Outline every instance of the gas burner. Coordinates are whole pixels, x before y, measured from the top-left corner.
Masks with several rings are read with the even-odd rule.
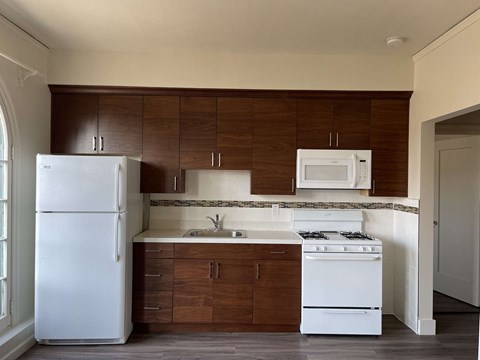
[[[298,233],[303,239],[308,240],[324,239],[327,240],[330,238],[322,232],[320,231],[299,231]]]
[[[364,240],[374,240],[374,238],[373,237],[369,235],[358,231],[356,232],[345,231],[341,231],[340,234],[348,239],[353,240],[359,239]]]

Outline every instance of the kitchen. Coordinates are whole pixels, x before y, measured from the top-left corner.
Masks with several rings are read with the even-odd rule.
[[[395,205],[398,210],[404,205],[418,207],[418,198],[427,202],[429,194],[428,167],[423,160],[420,168],[420,157],[428,156],[428,136],[431,124],[425,123],[421,132],[419,123],[471,108],[479,104],[471,74],[459,74],[450,67],[468,68],[473,55],[453,59],[441,53],[442,64],[437,63],[437,52],[449,50],[449,54],[459,54],[458,46],[470,49],[469,36],[475,38],[475,16],[461,26],[468,30],[435,48],[430,57],[425,54],[415,64],[415,87],[413,77],[413,65],[410,57],[386,57],[370,55],[315,55],[259,54],[178,49],[149,54],[51,49],[49,53],[39,45],[33,45],[24,35],[12,34],[11,24],[5,24],[5,51],[41,70],[45,74],[48,61],[48,83],[55,84],[198,87],[259,89],[266,88],[291,89],[318,89],[341,90],[350,89],[398,91],[424,89],[432,94],[438,94],[438,85],[432,85],[432,78],[441,81],[443,75],[446,86],[439,98],[432,97],[422,98],[423,90],[413,94],[411,101],[410,122],[409,199],[376,199],[362,196],[357,191],[301,191],[293,199],[288,196],[265,197],[249,195],[249,172],[239,172],[195,170],[188,171],[186,187],[189,193],[179,195],[151,194],[150,227],[163,228],[170,221],[182,221],[182,228],[205,227],[205,216],[217,213],[225,215],[225,227],[256,227],[289,229],[291,210],[281,208],[278,216],[274,219],[271,208],[217,208],[199,209],[183,202],[183,206],[167,206],[166,200],[198,201],[202,200],[300,202],[382,202]],[[31,318],[33,306],[33,202],[34,154],[49,151],[49,91],[41,77],[33,76],[26,79],[23,89],[18,86],[16,65],[2,60],[2,75],[8,91],[7,113],[24,120],[11,130],[17,138],[15,160],[19,166],[15,175],[17,188],[22,190],[15,211],[24,226],[13,227],[15,238],[24,239],[18,242],[16,251],[18,271],[16,318],[21,324]],[[427,254],[418,253],[418,237],[415,226],[407,226],[418,222],[418,214],[391,209],[370,210],[366,211],[365,231],[373,233],[380,238],[399,243],[385,248],[396,261],[387,265],[396,268],[389,270],[390,274],[407,274],[395,281],[385,273],[385,293],[390,295],[384,299],[384,306],[389,308],[409,326],[419,333],[432,331],[431,307],[428,303],[429,272],[428,247],[429,230],[420,223],[421,237],[425,242]],[[448,69],[459,76],[458,82],[447,77],[448,72],[437,68]],[[419,272],[421,286],[417,285],[417,270]],[[455,101],[437,101],[449,97]],[[396,304],[393,299],[407,299]],[[421,295],[417,304],[417,288]],[[33,106],[21,106],[25,101]],[[229,223],[234,218],[239,224]],[[437,72],[430,75],[436,65]]]

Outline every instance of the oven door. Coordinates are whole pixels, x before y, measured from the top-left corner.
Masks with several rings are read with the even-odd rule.
[[[382,304],[382,254],[364,253],[303,253],[302,270],[302,307],[365,308],[381,308]]]

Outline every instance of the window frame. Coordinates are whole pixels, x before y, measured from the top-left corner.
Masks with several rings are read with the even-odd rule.
[[[11,231],[12,220],[11,216],[12,212],[11,206],[12,184],[12,167],[13,159],[11,158],[13,146],[11,143],[11,138],[8,123],[8,117],[5,104],[0,96],[0,125],[3,129],[4,159],[0,159],[0,163],[4,163],[4,197],[0,199],[0,203],[5,204],[3,217],[0,221],[4,221],[4,234],[0,234],[0,243],[4,243],[7,250],[3,252],[4,260],[4,277],[0,272],[0,282],[5,282],[4,293],[2,294],[0,285],[0,296],[3,296],[3,302],[4,314],[2,314],[2,309],[0,309],[0,333],[2,333],[10,327],[12,323],[12,313],[11,309],[12,291],[12,250]]]

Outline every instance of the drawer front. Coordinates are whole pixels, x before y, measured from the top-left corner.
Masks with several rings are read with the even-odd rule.
[[[272,244],[259,244],[254,247],[255,259],[270,260],[270,259],[287,260],[301,260],[301,245],[294,245]]]
[[[175,244],[175,258],[188,258],[193,259],[197,258],[206,259],[253,259],[253,246],[250,244],[201,244],[183,243],[181,244]]]
[[[134,294],[133,303],[133,322],[142,323],[172,323],[172,291],[156,291],[154,292],[147,292],[139,294]]]
[[[173,243],[134,243],[134,255],[136,259],[147,259],[168,258],[173,258]]]
[[[347,309],[327,309],[329,308],[319,309],[311,308],[305,309],[302,310],[302,316],[300,329],[301,333],[308,334],[340,334],[363,335],[381,335],[382,327],[381,310]]]
[[[173,259],[145,259],[142,261],[136,261],[134,265],[134,287],[135,291],[173,291]]]

